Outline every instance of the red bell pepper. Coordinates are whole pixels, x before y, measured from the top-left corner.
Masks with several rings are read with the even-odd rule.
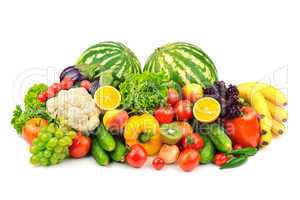
[[[242,146],[243,147],[257,147],[258,144],[260,139],[260,128],[258,116],[255,112],[251,107],[246,107],[242,107],[241,111],[243,115],[232,120],[229,120],[225,122],[225,127],[228,135],[231,139],[233,143],[233,144]]]

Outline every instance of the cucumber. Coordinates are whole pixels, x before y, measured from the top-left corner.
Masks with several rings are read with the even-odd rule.
[[[109,151],[109,152],[114,150],[116,146],[116,143],[111,133],[109,133],[103,125],[102,123],[97,129],[96,132],[96,136],[98,141],[100,145],[105,151]]]
[[[109,163],[109,158],[108,154],[104,151],[98,142],[97,139],[93,139],[92,148],[91,153],[93,157],[99,165],[104,166],[108,165]]]
[[[211,124],[207,124],[205,128],[206,131],[208,131],[208,135],[211,140],[217,149],[222,152],[226,153],[230,153],[232,149],[232,143],[230,139],[225,132],[223,128],[219,125],[215,123]]]
[[[205,142],[205,145],[201,151],[199,152],[201,160],[201,164],[205,164],[210,163],[213,159],[215,152],[215,148],[213,144],[209,138],[205,135],[201,135]]]
[[[113,160],[117,162],[124,162],[125,160],[126,150],[127,152],[126,147],[120,140],[116,140],[116,147],[114,151],[110,152],[110,156],[112,159]]]

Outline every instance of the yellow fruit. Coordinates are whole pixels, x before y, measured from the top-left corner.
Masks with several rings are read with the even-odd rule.
[[[267,117],[264,117],[260,119],[261,136],[260,141],[260,147],[262,147],[266,146],[271,143],[272,137],[271,126],[272,128],[272,119]]]
[[[244,86],[253,88],[256,91],[260,91],[267,100],[278,106],[283,106],[287,105],[287,98],[285,94],[284,94],[278,89],[271,85],[259,82],[249,82],[245,83],[238,85],[242,87]]]
[[[103,86],[99,88],[96,90],[94,97],[95,102],[100,109],[105,110],[112,110],[116,108],[120,105],[121,99],[121,95],[119,91],[115,88],[111,86]]]
[[[275,120],[272,120],[272,130],[271,128],[272,133],[276,135],[280,135],[284,133],[285,132],[285,128],[284,124]]]
[[[284,108],[277,106],[274,104],[270,102],[267,102],[270,112],[273,118],[279,122],[286,122],[288,117],[288,113],[287,112]]]
[[[212,122],[216,120],[219,116],[221,111],[221,107],[218,101],[215,99],[211,97],[202,97],[204,98],[200,98],[194,105],[193,110],[193,114],[196,119],[201,122],[206,123]]]

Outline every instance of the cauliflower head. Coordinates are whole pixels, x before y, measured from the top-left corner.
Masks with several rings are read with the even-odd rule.
[[[54,118],[56,117],[63,120],[65,124],[79,131],[86,132],[94,130],[100,123],[99,117],[100,111],[97,107],[91,95],[87,92],[85,88],[80,87],[78,88],[72,88],[68,90],[62,90],[58,93],[56,97],[50,98],[46,103],[47,112]]]

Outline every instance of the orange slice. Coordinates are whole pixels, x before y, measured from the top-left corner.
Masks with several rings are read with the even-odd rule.
[[[96,90],[94,97],[95,102],[98,107],[103,110],[112,110],[116,108],[120,105],[121,99],[121,95],[119,91],[115,88],[111,86],[102,86]]]
[[[200,98],[194,105],[193,110],[193,114],[196,119],[201,122],[205,123],[209,123],[215,121],[219,116],[221,112],[221,107],[218,101],[215,99],[211,97],[202,97],[204,98]]]

